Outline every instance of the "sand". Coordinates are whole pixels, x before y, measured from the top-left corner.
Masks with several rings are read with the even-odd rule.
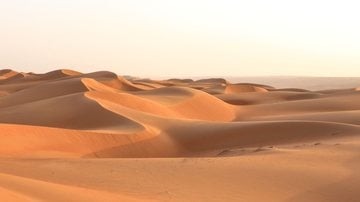
[[[360,167],[360,96],[359,85],[352,88],[312,90],[291,88],[278,89],[265,84],[243,83],[233,83],[221,78],[195,80],[189,79],[154,80],[125,77],[106,71],[86,73],[63,69],[45,73],[25,73],[7,69],[0,72],[0,201],[7,201],[357,201],[360,196],[360,176],[357,171]]]

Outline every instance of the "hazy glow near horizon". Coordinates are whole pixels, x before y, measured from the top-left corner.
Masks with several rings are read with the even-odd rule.
[[[265,1],[255,0],[251,1],[225,0],[184,0],[180,1],[160,0],[41,0],[0,0],[0,68],[11,68],[23,71],[43,72],[59,68],[68,68],[86,72],[106,69],[121,74],[140,76],[210,76],[285,75],[332,76],[360,76],[360,14],[358,1],[340,1],[311,0],[293,1],[285,0]]]

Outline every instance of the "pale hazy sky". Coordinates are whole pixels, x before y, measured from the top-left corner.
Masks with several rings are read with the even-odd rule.
[[[139,76],[215,76],[280,75],[339,76],[360,76],[360,2],[341,0],[336,1],[326,0],[216,0],[63,0],[0,0],[0,68],[10,68],[22,71],[44,72],[59,68],[69,68],[87,72],[104,69],[123,74]]]

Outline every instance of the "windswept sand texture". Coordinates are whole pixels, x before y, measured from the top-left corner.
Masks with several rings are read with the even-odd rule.
[[[12,70],[0,70],[0,201],[358,201],[360,197],[360,143],[360,82],[352,88],[340,89],[326,89],[311,91],[306,89],[284,88],[279,89],[266,85],[247,83],[235,83],[219,78],[197,80],[185,79],[154,80],[123,77],[111,72],[104,71],[85,74],[70,70],[58,70],[42,74],[17,72]]]

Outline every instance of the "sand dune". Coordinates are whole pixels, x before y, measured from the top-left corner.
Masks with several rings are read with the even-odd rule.
[[[81,75],[81,73],[76,71],[64,69],[60,69],[62,70],[58,70],[52,71],[41,75],[37,75],[39,76],[41,80],[50,80],[62,78],[72,76],[76,76]]]
[[[108,131],[117,130],[131,132],[135,130],[136,131],[142,128],[141,124],[135,122],[125,117],[116,114],[103,108],[97,103],[89,99],[82,93],[74,94],[37,101],[5,108],[2,108],[0,114],[0,122],[5,123],[9,123],[44,126],[75,129],[92,130],[96,129],[103,130],[110,130]]]
[[[37,101],[45,99],[52,98],[64,95],[67,95],[80,92],[86,92],[87,88],[84,83],[82,83],[81,79],[70,79],[68,80],[63,80],[47,83],[40,85],[31,86],[23,90],[13,93],[8,96],[1,99],[0,106],[1,108],[11,106],[17,105],[25,103]]]
[[[135,91],[151,89],[153,88],[145,86],[140,86],[136,84],[134,84],[128,81],[124,78],[119,76],[119,77],[116,78],[111,80],[103,81],[102,82],[102,83],[111,87],[114,88],[125,91]]]
[[[266,88],[258,86],[245,84],[228,84],[225,89],[225,92],[223,93],[236,93],[253,92],[268,92],[268,90]]]
[[[0,78],[2,79],[6,79],[12,76],[17,74],[17,72],[10,69],[3,69],[1,70],[0,71],[0,76],[1,76]]]
[[[323,94],[312,92],[304,92],[282,91],[272,91],[270,92],[265,93],[259,92],[251,92],[235,93],[219,94],[215,95],[215,96],[224,101],[230,104],[237,105],[248,105],[265,104],[281,102],[295,100],[313,99],[319,97]]]
[[[200,201],[356,201],[360,196],[358,190],[360,177],[355,171],[359,169],[360,127],[360,92],[358,86],[344,89],[325,89],[314,91],[296,88],[275,88],[265,84],[245,83],[232,83],[222,78],[153,80],[121,76],[109,71],[86,73],[63,69],[40,74],[19,72],[6,69],[0,71],[0,187],[0,201]]]

